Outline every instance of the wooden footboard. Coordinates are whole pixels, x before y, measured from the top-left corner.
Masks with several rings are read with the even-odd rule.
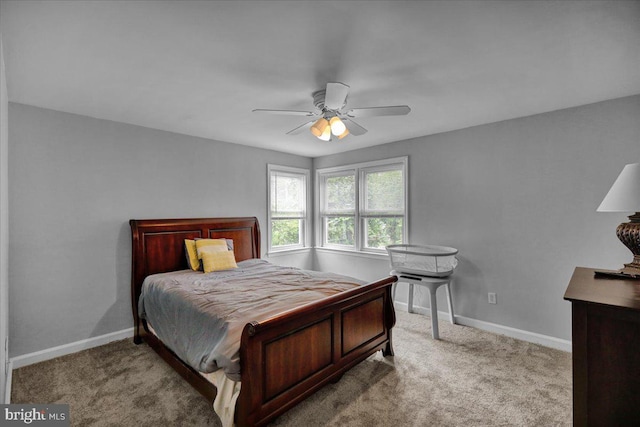
[[[248,323],[243,330],[240,349],[241,371],[241,390],[236,407],[236,422],[239,427],[264,425],[310,395],[329,382],[335,382],[349,369],[380,349],[385,356],[393,355],[391,330],[395,323],[395,313],[391,296],[391,286],[397,278],[392,276],[286,312],[265,321]],[[186,269],[184,239],[203,238],[233,238],[236,261],[260,257],[260,234],[257,218],[203,218],[188,219],[131,220],[132,240],[132,308],[135,330],[134,342],[140,343],[144,340],[171,366],[211,402],[217,394],[215,387],[179,358],[148,330],[146,322],[138,316],[138,302],[144,278],[151,274]]]
[[[260,323],[250,323],[244,328],[241,345],[242,389],[237,405],[236,421],[239,426],[256,426],[263,425],[310,395],[329,382],[335,382],[349,369],[378,350],[382,350],[384,355],[393,355],[391,329],[395,323],[395,314],[391,298],[391,285],[396,281],[394,276],[288,312]]]

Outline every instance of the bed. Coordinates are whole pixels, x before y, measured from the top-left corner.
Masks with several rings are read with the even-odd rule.
[[[239,426],[258,426],[266,424],[328,383],[338,381],[345,372],[377,351],[382,351],[384,356],[393,356],[392,329],[395,323],[395,315],[391,295],[391,287],[397,277],[391,276],[300,306],[291,308],[261,321],[248,320],[242,330],[239,350],[241,385],[235,408],[235,423]],[[134,343],[139,344],[145,342],[209,401],[213,402],[217,393],[216,387],[197,370],[182,360],[156,336],[138,310],[143,281],[148,275],[185,270],[187,266],[184,245],[184,239],[204,238],[233,240],[233,251],[237,262],[260,259],[260,231],[257,219],[252,217],[237,218],[219,218],[131,220],[132,242],[132,308],[134,320]]]

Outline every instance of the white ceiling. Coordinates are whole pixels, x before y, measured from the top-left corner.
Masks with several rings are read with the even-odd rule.
[[[610,99],[640,93],[640,2],[636,1],[204,1],[1,1],[1,28],[10,101],[239,144],[266,148],[313,157]],[[407,116],[361,118],[358,123],[370,130],[366,135],[325,143],[306,132],[295,137],[284,134],[308,119],[304,117],[259,115],[250,112],[253,108],[313,110],[311,93],[324,87],[328,81],[341,81],[351,86],[347,107],[408,104],[413,111]]]

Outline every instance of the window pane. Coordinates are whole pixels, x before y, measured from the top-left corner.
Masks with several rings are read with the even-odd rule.
[[[326,205],[325,207],[327,212],[338,212],[353,211],[355,208],[355,175],[346,175],[344,176],[340,176],[328,177],[326,180]]]
[[[400,212],[404,211],[404,192],[402,170],[387,170],[389,171],[369,172],[365,174],[366,196],[366,204],[365,209],[370,212],[371,211]]]
[[[274,173],[271,177],[271,212],[273,217],[280,217],[303,216],[305,203],[305,180],[304,176],[297,176],[285,175]]]
[[[325,218],[325,223],[327,234],[327,242],[325,243],[331,244],[353,246],[355,245],[355,222],[354,217],[332,217],[330,218]]]
[[[271,233],[273,247],[281,246],[296,245],[302,244],[301,239],[302,220],[295,219],[291,220],[272,220],[272,235]]]
[[[373,248],[384,249],[387,245],[403,243],[403,221],[402,217],[396,217],[390,218],[369,218],[365,219],[365,230],[366,234],[365,245],[368,248]]]

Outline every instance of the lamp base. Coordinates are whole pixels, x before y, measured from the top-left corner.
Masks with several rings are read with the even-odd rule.
[[[618,226],[616,230],[616,233],[621,242],[631,251],[634,256],[632,263],[624,264],[624,268],[620,271],[623,273],[633,275],[640,275],[640,212],[636,212],[635,214],[628,217],[630,221],[627,223],[623,223]]]

